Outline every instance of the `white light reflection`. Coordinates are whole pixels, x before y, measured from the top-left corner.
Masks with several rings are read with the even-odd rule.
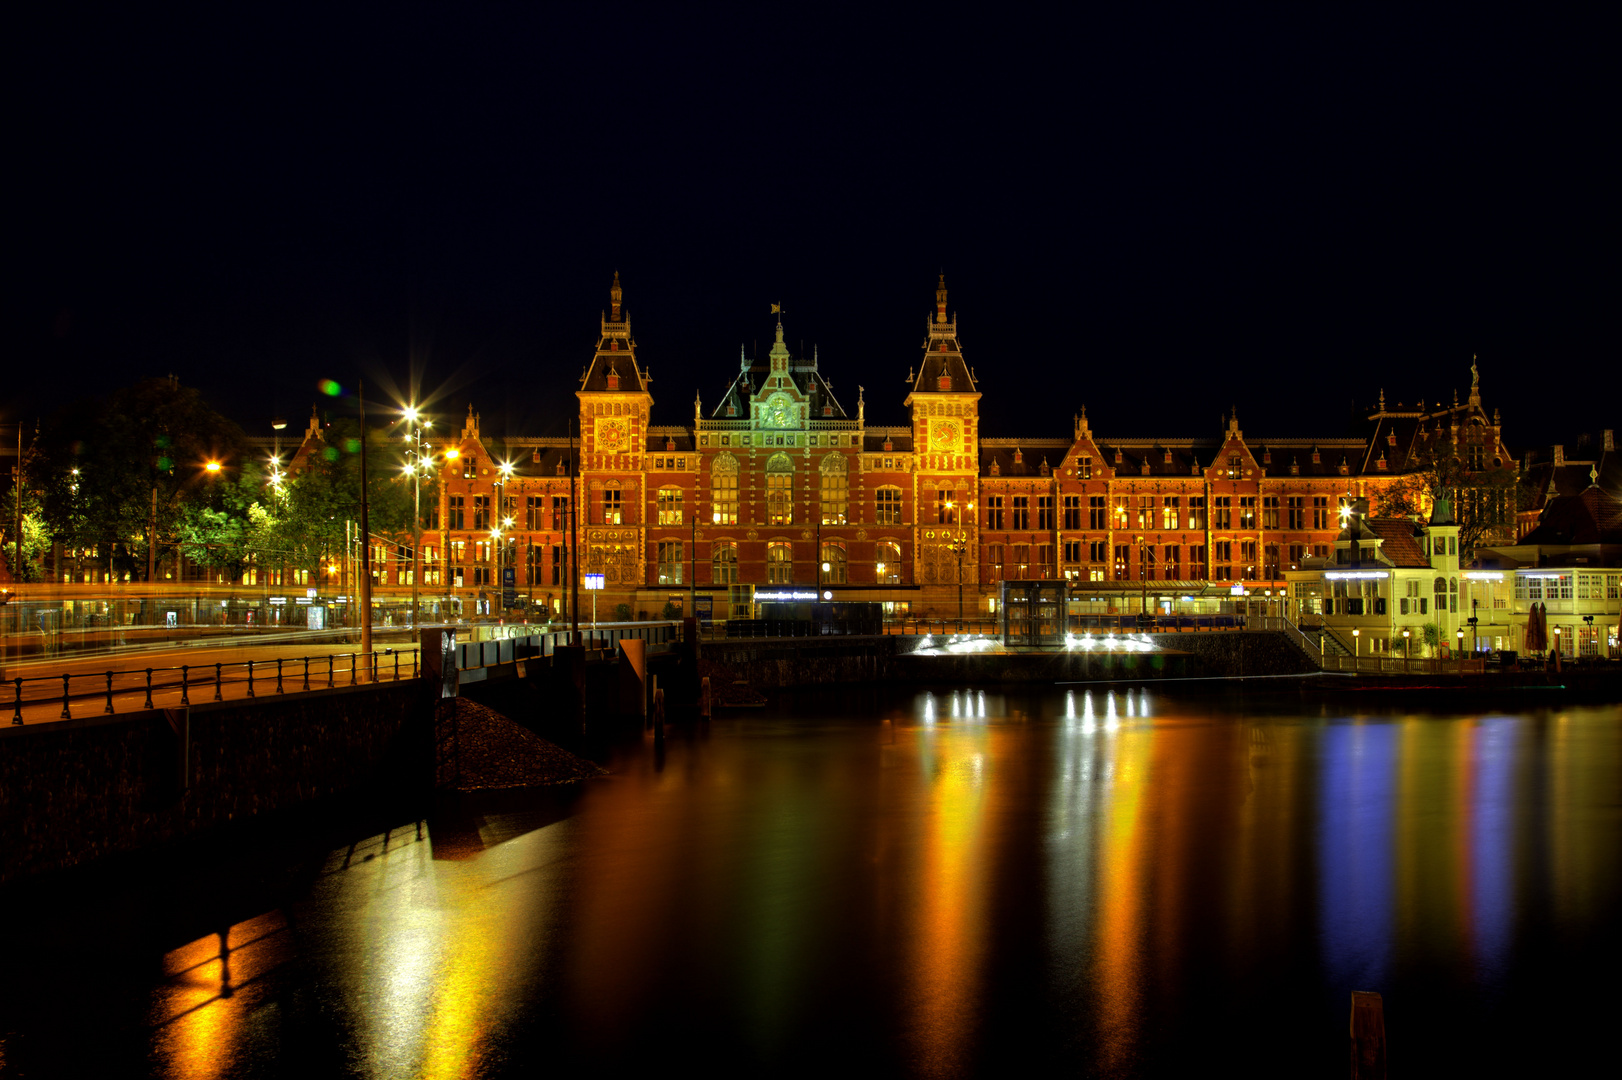
[[[1106,713],[1104,726],[1107,731],[1113,731],[1119,729],[1119,718],[1117,714],[1114,692],[1108,692],[1106,696]]]
[[[1082,729],[1085,734],[1092,734],[1096,729],[1096,725],[1091,690],[1086,690],[1083,697]]]
[[[986,718],[986,712],[985,695],[983,691],[978,692],[978,717],[982,719]]]
[[[1065,716],[1067,720],[1076,720],[1076,709],[1075,694],[1073,690],[1066,693],[1066,711]]]
[[[925,693],[924,698],[923,721],[927,726],[933,726],[936,721],[936,710],[934,697],[932,693]]]

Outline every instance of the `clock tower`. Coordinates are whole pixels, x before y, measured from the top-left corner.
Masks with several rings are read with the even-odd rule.
[[[600,336],[594,357],[583,374],[579,391],[579,478],[575,496],[581,530],[582,572],[603,574],[609,592],[634,589],[644,580],[643,518],[646,450],[652,399],[648,386],[652,379],[638,363],[617,271],[612,284],[610,311],[602,317]]]
[[[937,287],[935,311],[928,322],[924,356],[916,375],[909,374],[910,391],[904,403],[910,410],[917,469],[914,475],[914,504],[917,508],[916,581],[926,585],[952,585],[977,586],[978,576],[979,443],[978,406],[980,395],[960,349],[955,316],[948,317],[946,288],[942,274]],[[930,596],[937,609],[949,598],[944,591]]]

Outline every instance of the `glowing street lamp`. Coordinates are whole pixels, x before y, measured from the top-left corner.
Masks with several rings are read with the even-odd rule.
[[[1354,659],[1360,658],[1360,628],[1354,628],[1352,632],[1354,639]]]
[[[204,465],[206,471],[211,474],[216,474],[220,472],[222,467],[220,462],[211,460]]]
[[[1410,643],[1411,631],[1408,629],[1404,629],[1403,633],[1404,640],[1405,666],[1410,656]]]

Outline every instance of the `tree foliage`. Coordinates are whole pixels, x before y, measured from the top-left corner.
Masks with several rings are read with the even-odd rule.
[[[1412,468],[1377,494],[1373,514],[1383,517],[1428,518],[1437,499],[1447,498],[1459,528],[1460,558],[1470,559],[1478,546],[1512,539],[1516,514],[1523,500],[1518,473],[1513,464],[1472,470],[1466,467],[1453,442],[1441,437],[1425,445],[1415,456]]]
[[[53,540],[77,548],[94,548],[98,562],[110,561],[115,571],[143,575],[153,519],[160,556],[173,550],[202,506],[227,514],[233,477],[240,480],[248,445],[239,427],[209,407],[196,390],[167,379],[148,379],[99,399],[90,398],[69,402],[50,419],[38,442],[38,473],[32,483],[41,496],[43,518]],[[206,471],[209,461],[222,463],[219,474]]]

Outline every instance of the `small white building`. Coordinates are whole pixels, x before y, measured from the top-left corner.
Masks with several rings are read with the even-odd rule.
[[[1447,654],[1472,647],[1471,635],[1458,636],[1469,614],[1468,583],[1459,567],[1458,529],[1447,500],[1437,500],[1429,523],[1422,525],[1409,518],[1370,518],[1366,500],[1358,499],[1342,512],[1343,527],[1328,557],[1303,559],[1300,569],[1286,572],[1291,599],[1303,630],[1318,628],[1352,654],[1401,657]]]
[[[1575,494],[1550,496],[1534,528],[1514,544],[1481,549],[1477,566],[1469,574],[1477,607],[1492,611],[1494,631],[1504,636],[1503,647],[1525,652],[1525,625],[1533,604],[1541,605],[1546,615],[1548,643],[1567,657],[1616,656],[1622,653],[1617,622],[1622,618],[1622,501],[1601,485],[1601,472],[1593,467],[1588,488]]]

